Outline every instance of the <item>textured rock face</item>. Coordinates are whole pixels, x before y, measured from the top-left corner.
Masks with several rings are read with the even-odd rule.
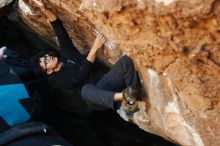
[[[0,0],[0,8],[1,8],[7,5],[13,1],[14,0]]]
[[[214,0],[142,0],[67,0],[63,1],[57,0],[43,0],[49,9],[56,13],[63,22],[69,33],[74,43],[80,51],[85,52],[90,48],[97,33],[104,33],[108,39],[104,51],[100,53],[100,58],[107,63],[106,61],[113,63],[123,54],[127,54],[132,58],[141,77],[143,86],[146,94],[144,101],[139,103],[140,111],[136,113],[131,117],[125,115],[122,107],[118,112],[124,119],[134,122],[141,128],[145,130],[156,134],[162,136],[167,139],[186,146],[216,146],[220,145],[220,105],[219,101],[220,95],[220,15],[220,0]],[[28,26],[42,37],[54,44],[56,41],[49,24],[41,14],[27,1],[23,0],[19,0],[19,11],[23,20]]]

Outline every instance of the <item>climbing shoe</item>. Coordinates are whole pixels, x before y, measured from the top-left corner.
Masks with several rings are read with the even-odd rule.
[[[123,101],[122,105],[123,104],[124,113],[125,111],[126,115],[130,117],[131,115],[132,117],[134,113],[138,111],[139,111],[138,102],[134,102],[132,105],[127,103],[126,101]]]
[[[129,87],[126,88],[122,91],[124,100],[125,100],[128,105],[132,105],[135,104],[135,103],[137,100],[138,99],[141,97],[141,93],[140,89],[129,86]]]
[[[123,95],[123,101],[124,109],[126,113],[128,116],[132,116],[133,114],[139,110],[138,105],[137,99],[138,100],[140,97],[141,99],[141,92],[140,88],[137,88],[130,86],[126,88],[122,91]]]

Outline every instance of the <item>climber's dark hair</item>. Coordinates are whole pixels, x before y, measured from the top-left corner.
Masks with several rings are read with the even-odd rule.
[[[52,50],[48,50],[42,51],[33,57],[39,61],[40,58],[47,54],[54,57],[57,57],[58,59],[59,60],[61,56],[60,55],[59,51],[54,49]]]
[[[58,50],[52,49],[48,50],[41,51],[41,52],[37,54],[32,57],[31,57],[35,65],[35,70],[37,74],[41,76],[45,76],[46,74],[46,73],[42,68],[39,63],[39,59],[42,57],[43,57],[47,54],[51,56],[59,58],[57,59],[60,60],[61,56]]]

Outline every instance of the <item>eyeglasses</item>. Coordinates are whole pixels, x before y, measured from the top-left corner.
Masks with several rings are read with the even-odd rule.
[[[43,56],[44,60],[45,70],[47,73],[48,66],[47,68],[48,60],[49,55],[47,54]]]

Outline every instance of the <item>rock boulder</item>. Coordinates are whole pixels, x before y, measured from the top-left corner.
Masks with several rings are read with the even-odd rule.
[[[95,38],[98,33],[103,33],[108,39],[103,52],[100,52],[99,58],[107,64],[114,64],[123,53],[129,55],[133,60],[141,78],[145,95],[143,101],[138,103],[140,110],[132,116],[127,116],[122,108],[117,112],[126,120],[134,123],[144,130],[161,136],[171,141],[187,146],[220,146],[220,76],[220,0],[214,0],[128,0],[42,0],[42,2],[62,20],[73,42],[82,53],[88,52]],[[21,18],[29,28],[36,32],[43,38],[52,44],[58,45],[50,25],[43,15],[39,13],[38,9],[32,6],[28,0],[19,0],[18,7]]]

